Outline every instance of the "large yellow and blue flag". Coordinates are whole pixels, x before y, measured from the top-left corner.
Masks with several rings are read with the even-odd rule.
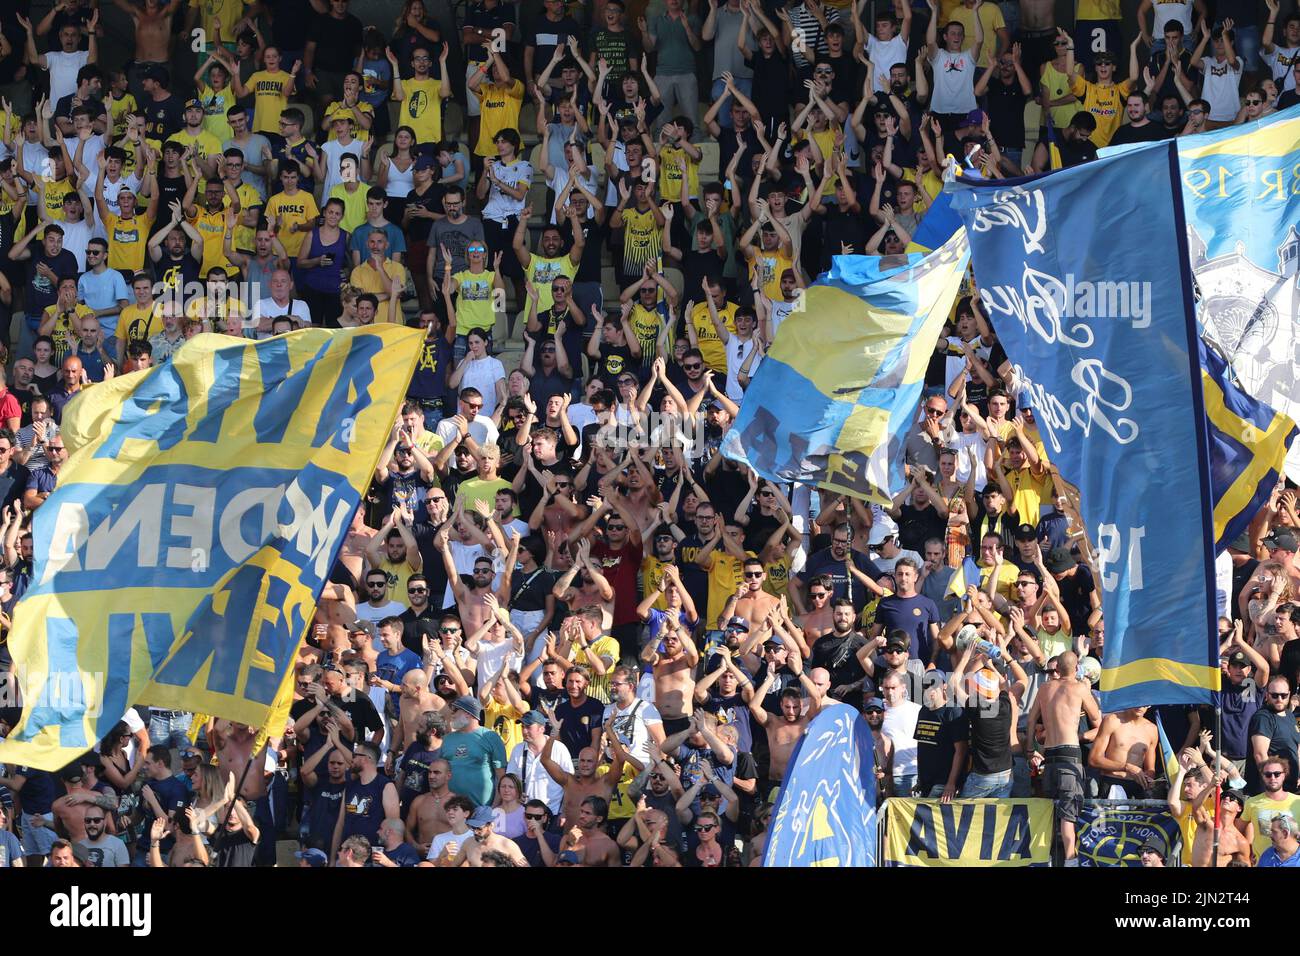
[[[283,706],[285,679],[398,411],[423,343],[420,330],[376,325],[337,333],[314,328],[258,342],[204,334],[186,343],[166,364],[99,384],[67,406],[62,433],[72,453],[34,522],[36,562],[31,585],[17,606],[10,646],[24,702],[22,717],[0,749],[0,760],[52,770],[62,767],[105,735],[133,704],[207,713],[262,728]]]
[[[832,271],[808,288],[802,303],[781,325],[774,342],[750,386],[735,425],[724,437],[722,451],[728,457],[745,463],[770,480],[803,482],[885,504],[904,486],[902,447],[920,396],[926,367],[956,297],[969,256],[964,231],[930,254],[889,257],[836,256]]]
[[[960,565],[956,568],[945,593],[961,598],[965,598],[967,587],[972,586],[979,587],[981,576],[979,567],[971,557],[965,557]]]

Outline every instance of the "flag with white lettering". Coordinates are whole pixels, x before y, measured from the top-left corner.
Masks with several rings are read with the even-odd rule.
[[[1101,686],[1103,711],[1166,703],[1209,703],[1219,681],[1214,575],[1214,526],[1208,438],[1181,197],[1175,186],[1179,161],[1171,143],[1031,178],[980,185],[953,183],[953,203],[966,223],[980,297],[1033,411],[1043,445],[1063,476],[1079,488],[1082,516],[1096,543],[1106,631]]]
[[[162,365],[95,385],[66,407],[62,433],[71,455],[59,473],[57,487],[33,517],[36,563],[29,588],[17,606],[9,644],[24,705],[22,718],[0,747],[0,760],[55,771],[101,739],[132,705],[143,704],[213,715],[264,727],[391,430],[423,342],[420,330],[375,325],[337,333],[313,328],[257,342],[206,334],[189,341]]]

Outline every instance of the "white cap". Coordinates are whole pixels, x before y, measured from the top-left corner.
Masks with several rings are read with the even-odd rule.
[[[869,542],[869,547],[877,547],[889,536],[897,536],[899,530],[895,521],[885,514],[877,518],[870,529]]]

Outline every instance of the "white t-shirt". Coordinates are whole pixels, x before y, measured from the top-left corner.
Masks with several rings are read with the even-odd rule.
[[[105,179],[104,188],[105,201],[113,215],[121,215],[119,200],[120,192],[124,189],[138,194],[142,181],[134,174],[120,178],[116,183]]]
[[[1175,0],[1155,0],[1153,7],[1154,20],[1151,37],[1163,37],[1165,25],[1175,19],[1179,21],[1183,27],[1185,36],[1192,37],[1192,17],[1194,6],[1193,0],[1186,0],[1182,3]]]
[[[770,314],[769,318],[773,342],[782,322],[790,316],[798,304],[798,300],[792,302],[788,302],[783,301],[771,301],[770,306]]]
[[[301,327],[308,327],[312,326],[310,311],[307,305],[303,300],[291,299],[287,307],[276,303],[271,296],[257,300],[254,304],[252,317],[254,322],[260,322],[263,317],[273,318],[285,315],[290,315],[298,322]]]
[[[1275,46],[1272,53],[1261,52],[1262,59],[1271,68],[1271,74],[1281,93],[1295,89],[1295,78],[1293,68],[1294,64],[1300,59],[1300,47],[1288,48],[1281,46]]]
[[[915,733],[918,715],[921,709],[920,705],[911,701],[902,701],[886,709],[881,731],[889,737],[894,746],[893,772],[897,776],[917,774],[917,744]]]
[[[874,68],[873,90],[878,91],[886,91],[890,90],[889,73],[892,66],[899,63],[910,65],[906,42],[898,35],[888,41],[881,41],[872,34],[866,42],[867,55]]]
[[[452,831],[448,831],[433,838],[430,845],[430,849],[426,857],[427,861],[436,861],[442,854],[448,843],[456,842],[463,847],[468,840],[474,839],[472,831],[467,828],[464,833],[457,834]]]
[[[517,670],[522,668],[523,655],[512,655],[513,639],[507,634],[504,640],[493,642],[484,639],[479,642],[476,655],[477,667],[477,686],[481,688],[486,686],[488,681],[495,677],[505,661],[509,660],[507,667]]]
[[[950,387],[956,380],[964,375],[966,370],[966,362],[965,355],[960,351],[963,340],[958,336],[948,336],[947,340],[949,347],[948,353],[945,358],[945,384]],[[974,340],[976,357],[987,365],[992,351],[990,346],[983,345],[978,335]]]
[[[1239,87],[1243,66],[1239,58],[1235,70],[1226,59],[1219,63],[1214,56],[1205,56],[1202,62],[1203,80],[1202,97],[1210,103],[1209,120],[1216,122],[1228,122],[1234,120],[1241,106],[1240,100]]]
[[[84,272],[86,268],[85,261],[86,248],[90,239],[94,237],[96,231],[94,227],[83,218],[80,222],[72,223],[64,221],[59,223],[63,231],[63,249],[72,253],[77,260],[79,269]]]
[[[57,51],[46,53],[50,84],[49,102],[54,105],[65,96],[69,96],[75,93],[77,85],[76,77],[81,68],[89,62],[89,51],[75,51],[71,53]]]
[[[970,50],[953,53],[939,48],[930,59],[933,68],[934,80],[931,104],[931,110],[936,113],[953,114],[964,114],[976,109],[976,101],[973,90],[976,70],[976,62]]]
[[[987,443],[978,432],[958,432],[952,445],[960,451],[956,458],[954,476],[957,481],[964,484],[970,472],[970,464],[967,449],[974,447],[978,456],[975,469],[975,490],[982,489],[988,481],[984,460],[984,455]]]
[[[516,744],[508,760],[507,771],[523,778],[526,800],[540,800],[546,803],[553,814],[558,814],[562,808],[564,790],[549,774],[543,766],[540,758],[531,753],[526,742]],[[572,773],[575,769],[566,746],[557,740],[552,746],[551,760],[565,772]]]
[[[497,443],[499,432],[493,420],[480,412],[469,425],[469,433],[480,446],[489,443]],[[455,440],[458,433],[455,423],[451,421],[450,416],[440,421],[436,429],[436,433],[443,442],[443,447]]]
[[[602,719],[602,724],[614,717],[613,730],[625,751],[643,765],[649,763],[649,747],[651,738],[647,727],[656,724],[662,725],[662,717],[653,703],[638,699],[622,710],[612,703],[606,706]]]
[[[318,147],[327,159],[325,176],[322,195],[328,197],[333,187],[343,182],[341,175],[340,162],[343,155],[353,155],[357,161],[358,178],[360,178],[360,166],[363,154],[363,144],[358,140],[354,140],[345,146],[334,140],[329,141]]]
[[[369,623],[377,623],[385,617],[394,616],[399,616],[406,610],[406,606],[396,601],[391,600],[379,607],[374,607],[368,602],[362,602],[356,606],[356,615],[359,620]]]
[[[740,385],[738,375],[747,360],[757,347],[757,339],[741,340],[738,335],[732,334],[724,345],[727,363],[727,373],[725,393],[733,402],[741,402],[744,397],[744,390]],[[763,360],[763,356],[756,356],[751,364],[748,374],[752,380]]]
[[[481,394],[483,402],[482,415],[490,417],[495,410],[497,401],[495,383],[506,378],[506,373],[500,360],[492,356],[486,356],[480,359],[471,359],[468,363],[460,384],[460,388],[475,387]]]
[[[924,560],[916,551],[901,549],[898,554],[890,558],[886,558],[874,552],[871,555],[871,559],[882,571],[892,574],[898,561],[904,558],[909,558],[919,567],[924,564]]]
[[[482,218],[503,222],[509,217],[519,215],[527,202],[527,194],[517,200],[503,192],[494,181],[490,187],[488,199],[482,210]],[[492,163],[493,174],[500,182],[512,187],[530,183],[533,169],[530,162],[521,159],[509,166],[496,159]]]

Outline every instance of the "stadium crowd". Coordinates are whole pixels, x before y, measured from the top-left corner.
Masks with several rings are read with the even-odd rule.
[[[0,380],[1,625],[32,580],[31,518],[53,490],[67,455],[59,425],[69,400],[113,375],[157,365],[204,330],[260,339],[304,327],[399,322],[426,329],[424,352],[300,655],[290,724],[271,733],[194,714],[137,708],[83,759],[57,773],[10,765],[0,775],[0,866],[246,866],[275,864],[278,841],[296,841],[301,866],[740,866],[760,863],[773,802],[798,739],[826,701],[858,708],[874,730],[879,797],[1053,797],[1063,858],[1074,859],[1074,822],[1086,797],[1164,797],[1183,828],[1183,864],[1210,865],[1213,792],[1223,786],[1220,863],[1300,866],[1295,698],[1300,666],[1300,503],[1284,485],[1219,567],[1224,710],[1158,707],[1182,769],[1165,781],[1151,711],[1098,712],[1096,685],[1106,633],[1089,539],[970,284],[936,345],[906,452],[908,486],[887,507],[765,480],[717,452],[775,335],[834,256],[902,254],[939,193],[947,157],[993,179],[1087,162],[1106,144],[1157,140],[1247,121],[1298,102],[1300,15],[1242,0],[1143,2],[1126,18],[1118,0],[1080,0],[1071,20],[1051,1],[621,0],[405,4],[366,24],[342,0],[64,1],[38,12],[19,0],[0,5],[0,327],[9,331]],[[5,734],[21,712],[11,692],[0,715]]]

